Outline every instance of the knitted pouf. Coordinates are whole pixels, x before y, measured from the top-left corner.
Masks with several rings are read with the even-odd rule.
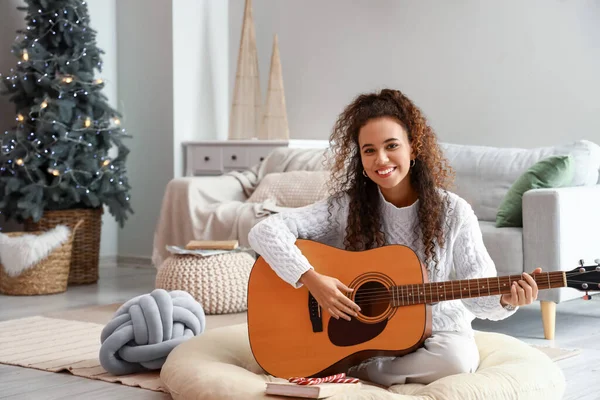
[[[184,290],[191,294],[202,306],[206,314],[219,314],[243,312],[247,310],[247,289],[250,272],[255,261],[250,254],[243,252],[233,252],[204,257],[185,254],[174,254],[167,258],[157,272],[155,286],[168,291],[175,290]]]

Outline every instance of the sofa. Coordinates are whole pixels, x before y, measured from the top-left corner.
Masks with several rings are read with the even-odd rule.
[[[500,276],[530,272],[539,266],[545,271],[571,270],[578,267],[581,259],[588,265],[600,257],[600,248],[594,231],[600,226],[600,146],[586,139],[564,144],[527,149],[494,147],[441,143],[442,150],[455,171],[455,186],[451,189],[470,203],[479,220],[484,242]],[[238,240],[241,246],[248,247],[247,233],[256,223],[272,214],[286,209],[312,203],[327,195],[325,187],[327,176],[325,159],[329,152],[327,148],[302,149],[282,147],[274,150],[264,161],[245,171],[232,171],[219,176],[184,177],[174,179],[167,185],[154,238],[153,263],[157,269],[168,255],[167,245],[183,246],[191,240]],[[575,162],[575,174],[571,184],[563,187],[528,190],[522,197],[523,226],[497,228],[495,222],[498,208],[511,186],[530,166],[549,156],[570,154]],[[556,303],[584,296],[582,292],[568,287],[539,291],[545,338],[554,339]]]

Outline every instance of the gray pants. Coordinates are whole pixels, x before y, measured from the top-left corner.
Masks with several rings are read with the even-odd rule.
[[[347,375],[388,387],[395,384],[414,383],[428,384],[446,376],[463,373],[475,372],[479,364],[479,353],[472,332],[437,332],[425,340],[424,345],[413,352],[400,357],[382,357],[369,360],[357,366],[350,368]]]

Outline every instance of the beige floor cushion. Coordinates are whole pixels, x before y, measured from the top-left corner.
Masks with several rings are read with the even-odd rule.
[[[378,400],[432,400],[449,399],[476,400],[517,399],[521,400],[534,399],[552,400],[562,398],[565,390],[565,379],[559,367],[540,351],[515,338],[497,333],[476,332],[476,340],[480,350],[481,362],[477,372],[446,377],[429,385],[412,384],[391,386],[388,390],[372,385],[365,385],[359,392],[329,398],[333,399]],[[274,399],[264,394],[266,381],[283,381],[264,374],[253,358],[249,343],[246,323],[210,330],[181,344],[170,353],[161,371],[161,378],[174,399],[248,399]]]
[[[184,290],[191,294],[202,306],[206,315],[233,313],[239,313],[247,310],[247,289],[249,277],[255,260],[248,252],[230,252],[211,256],[201,257],[188,254],[174,254],[167,258],[158,270],[155,282],[155,287],[169,291],[176,290]]]

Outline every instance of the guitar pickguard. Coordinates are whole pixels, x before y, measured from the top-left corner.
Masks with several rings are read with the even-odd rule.
[[[328,336],[332,344],[343,347],[346,346],[351,346],[366,342],[376,337],[383,332],[387,324],[387,319],[377,323],[369,324],[364,323],[355,318],[353,318],[349,321],[339,318],[341,319],[330,318],[328,325]]]

